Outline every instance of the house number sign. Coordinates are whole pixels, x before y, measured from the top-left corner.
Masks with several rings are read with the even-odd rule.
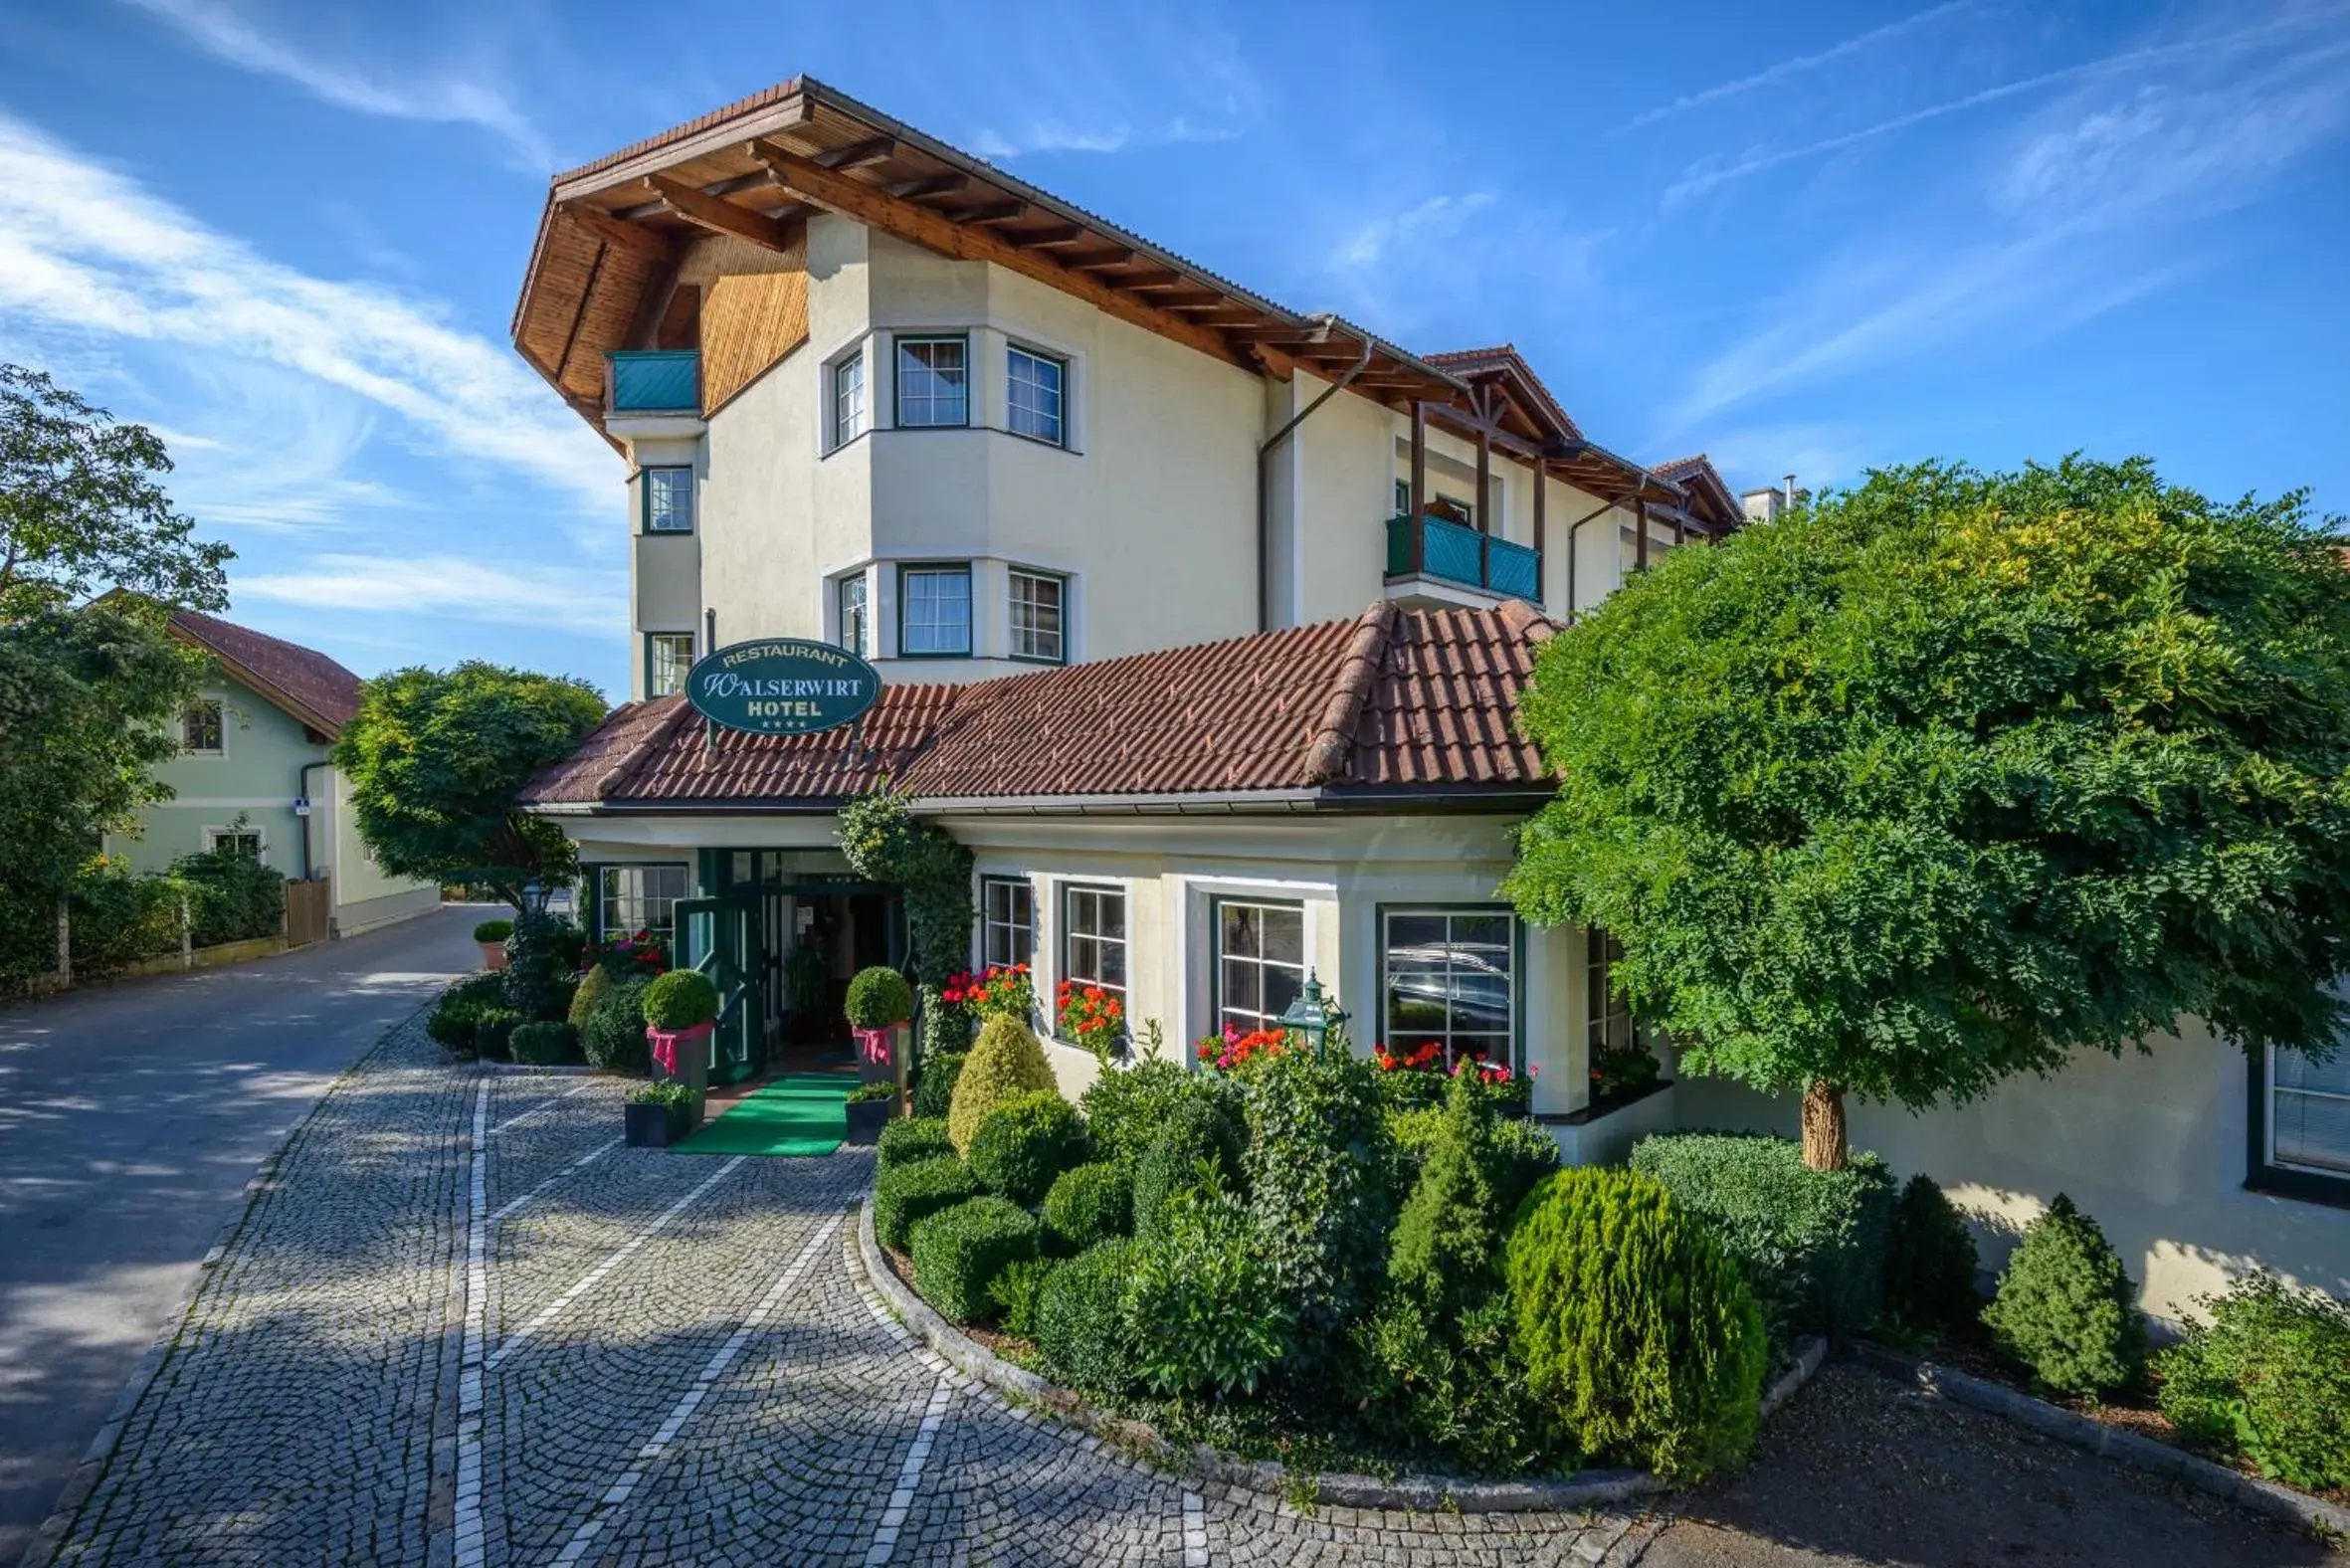
[[[848,724],[863,716],[880,699],[881,675],[864,659],[832,645],[798,639],[761,639],[720,648],[692,665],[685,689],[691,706],[711,722],[727,728],[754,733],[805,735]]]

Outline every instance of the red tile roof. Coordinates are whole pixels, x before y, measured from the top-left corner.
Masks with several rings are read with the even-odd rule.
[[[827,803],[889,783],[931,802],[1188,796],[1323,791],[1332,799],[1398,790],[1540,791],[1546,778],[1537,753],[1515,730],[1514,706],[1540,645],[1556,628],[1529,606],[1515,601],[1491,610],[1409,610],[1382,602],[1359,617],[1222,642],[964,685],[887,687],[860,736],[847,729],[790,738],[705,729],[680,696],[618,708],[584,743],[578,754],[532,781],[522,799],[536,805]]]
[[[355,674],[322,653],[198,612],[180,609],[170,616],[170,626],[182,639],[213,655],[227,674],[248,686],[311,729],[333,738],[359,709],[360,680]]]
[[[1423,356],[1426,362],[1450,372],[1467,375],[1495,370],[1513,372],[1543,405],[1546,413],[1570,439],[1581,439],[1581,432],[1559,401],[1512,343],[1441,352]]]

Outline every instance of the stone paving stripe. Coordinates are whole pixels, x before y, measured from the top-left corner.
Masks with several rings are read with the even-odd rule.
[[[605,1523],[627,1502],[651,1466],[657,1463],[693,1413],[780,1302],[785,1292],[805,1274],[843,1220],[838,1213],[824,1223],[710,1360],[650,1441],[638,1451],[635,1464],[609,1488],[554,1561],[558,1568],[580,1561]]]
[[[949,1376],[943,1373],[937,1381],[916,1435],[907,1452],[881,1521],[865,1558],[866,1568],[881,1568],[889,1561],[920,1482],[922,1472],[943,1420],[954,1385]]]
[[[1184,1568],[1210,1568],[1210,1559],[1204,1501],[1199,1493],[1187,1488],[1182,1493],[1182,1540]]]
[[[510,1201],[489,1216],[490,1223],[493,1225],[503,1221],[541,1196],[560,1181],[625,1144],[625,1137],[615,1137],[554,1173],[523,1194]]]
[[[487,1243],[487,1148],[490,1084],[485,1080],[477,1090],[470,1134],[464,1336],[461,1364],[454,1522],[456,1568],[482,1568],[484,1553],[482,1509],[482,1451],[485,1331],[488,1289]]]
[[[486,1366],[494,1369],[577,1298],[664,1230],[700,1197],[748,1158],[738,1155],[723,1164],[629,1241],[502,1341],[487,1360]]]
[[[490,1129],[492,1135],[501,1134],[517,1124],[535,1117],[552,1108],[561,1101],[597,1086],[595,1080],[591,1079],[539,1102],[527,1110],[518,1113]]]

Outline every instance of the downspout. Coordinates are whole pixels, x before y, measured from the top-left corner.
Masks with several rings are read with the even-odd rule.
[[[1374,354],[1374,345],[1367,334],[1358,360],[1309,404],[1260,445],[1257,466],[1257,590],[1260,632],[1271,630],[1270,539],[1270,487],[1268,477],[1268,460],[1275,448],[1320,407],[1345,388],[1367,368]],[[1334,315],[1319,317],[1325,333],[1337,323]]]
[[[1568,558],[1566,620],[1571,623],[1580,618],[1576,595],[1576,534],[1583,525],[1616,508],[1616,503],[1608,502],[1572,522],[1567,535],[1567,554]]]
[[[316,807],[308,786],[308,776],[312,770],[331,765],[323,760],[300,764],[297,774],[297,798],[310,803],[310,815],[299,819],[302,848],[302,880],[306,882],[313,879],[313,861],[310,836],[310,826],[316,815]]]

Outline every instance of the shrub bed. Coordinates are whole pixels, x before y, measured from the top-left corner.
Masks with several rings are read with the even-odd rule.
[[[877,1237],[882,1245],[901,1252],[906,1249],[911,1231],[918,1222],[943,1209],[981,1195],[981,1185],[960,1160],[949,1155],[896,1166],[877,1179],[873,1201]]]
[[[2290,1289],[2272,1274],[2258,1273],[2239,1281],[2222,1296],[2200,1298],[2210,1323],[2191,1325],[2181,1342],[2157,1356],[2161,1409],[2188,1443],[2229,1459],[2242,1459],[2266,1476],[2308,1491],[2350,1489],[2350,1303],[2317,1292]]]
[[[1119,1239],[1099,1244],[1064,1264],[1047,1278],[1040,1292],[1035,1315],[1035,1335],[1041,1354],[1056,1377],[1074,1388],[1104,1395],[1115,1395],[1133,1384],[1134,1340],[1122,1307],[1132,1244]]]
[[[560,1065],[578,1060],[578,1032],[565,1021],[538,1021],[519,1025],[513,1029],[509,1041],[509,1048],[514,1062],[531,1065]]]
[[[980,1121],[970,1141],[967,1156],[973,1173],[988,1190],[1024,1206],[1041,1202],[1058,1177],[1085,1160],[1087,1134],[1076,1108],[1047,1088],[1004,1099]]]
[[[1041,1213],[1051,1245],[1063,1255],[1076,1255],[1103,1241],[1128,1233],[1131,1225],[1131,1200],[1128,1177],[1120,1166],[1107,1160],[1076,1166],[1060,1175],[1048,1192]]]
[[[1641,1140],[1632,1151],[1630,1166],[1659,1180],[1684,1209],[1710,1221],[1724,1247],[1744,1272],[1774,1333],[1782,1338],[1809,1332],[1853,1333],[1874,1321],[1880,1305],[1894,1186],[1889,1168],[1874,1154],[1856,1151],[1843,1171],[1823,1172],[1806,1168],[1796,1141],[1760,1134],[1695,1132],[1659,1134]]]
[[[967,1056],[965,1052],[932,1052],[926,1050],[915,1079],[912,1098],[914,1115],[916,1119],[935,1119],[943,1126],[950,1110],[953,1090]]]
[[[642,976],[610,980],[598,990],[587,1010],[582,1030],[582,1047],[589,1062],[604,1070],[642,1077],[650,1071],[649,1043],[646,1038],[645,994],[651,982]]]
[[[943,1117],[915,1117],[885,1122],[877,1142],[877,1172],[885,1172],[902,1165],[953,1154]]]
[[[921,1295],[953,1322],[969,1324],[991,1317],[996,1307],[992,1289],[1006,1266],[1037,1256],[1040,1228],[1037,1219],[1012,1201],[992,1195],[971,1198],[933,1212],[912,1225],[908,1248]]]

